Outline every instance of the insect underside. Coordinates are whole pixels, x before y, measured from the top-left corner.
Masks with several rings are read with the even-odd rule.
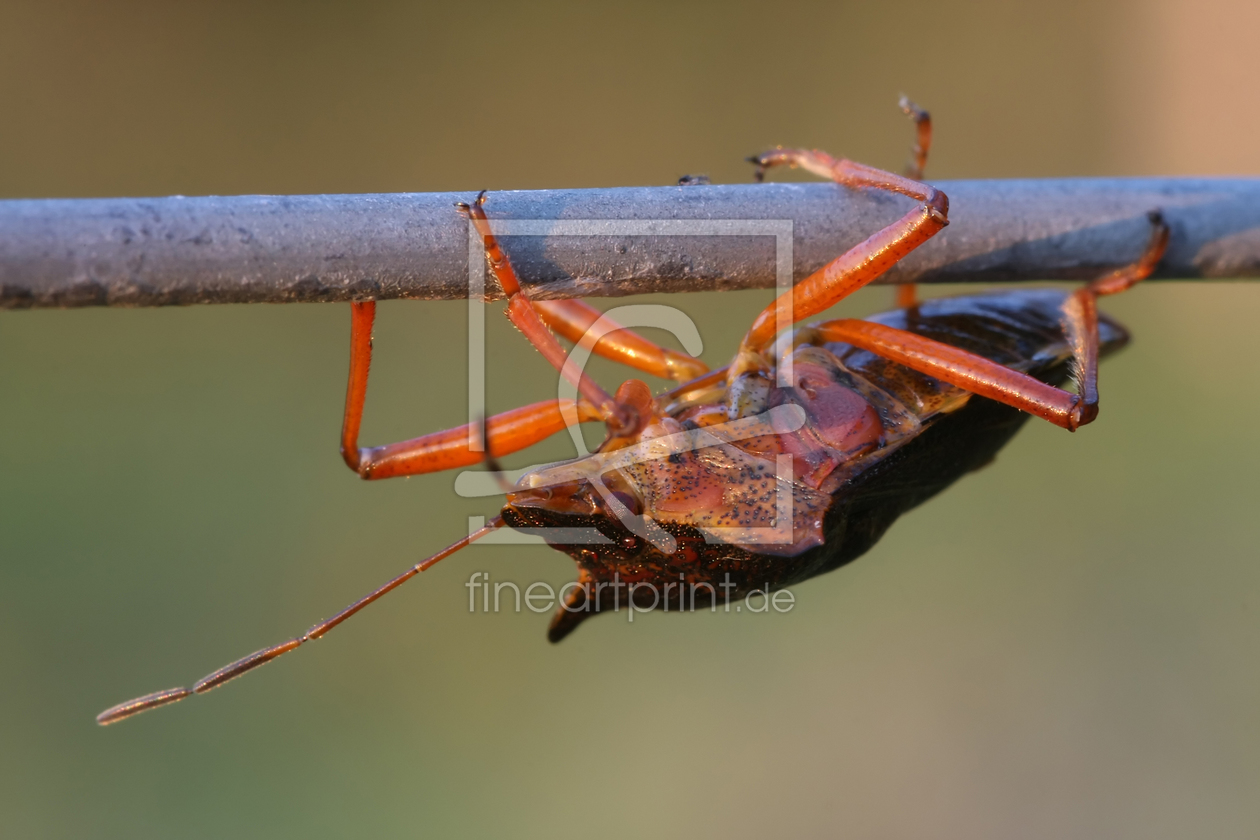
[[[216,687],[327,633],[370,603],[471,542],[503,526],[536,532],[576,561],[579,578],[550,622],[549,639],[557,642],[592,615],[632,604],[641,609],[685,610],[788,586],[836,568],[867,552],[898,516],[990,461],[1031,413],[1072,431],[1097,416],[1097,359],[1128,341],[1124,328],[1097,313],[1096,298],[1126,290],[1150,274],[1168,245],[1168,227],[1152,212],[1152,236],[1139,259],[1075,291],[1028,290],[919,301],[912,287],[901,287],[897,309],[864,320],[842,319],[802,325],[877,277],[948,224],[948,198],[919,180],[930,143],[930,119],[924,110],[902,100],[919,131],[909,178],[812,151],[777,149],[754,158],[759,173],[775,165],[801,166],[848,189],[878,189],[911,199],[905,215],[798,283],[757,316],[728,366],[714,372],[688,355],[657,346],[580,301],[532,301],[523,290],[484,210],[485,194],[459,208],[482,238],[489,265],[508,299],[507,316],[576,390],[577,398],[544,401],[461,427],[377,447],[359,447],[358,438],[370,366],[374,302],[352,304],[351,360],[341,444],[343,460],[364,479],[374,480],[486,463],[497,472],[496,456],[519,451],[577,422],[603,422],[608,436],[593,455],[529,472],[511,489],[499,517],[297,637],[228,664],[189,687],[161,691],[115,706],[97,717],[103,725]],[[612,395],[571,366],[555,334],[577,343],[598,335],[592,352],[681,384],[655,397],[641,380],[629,379]],[[1059,387],[1071,378],[1075,392]]]

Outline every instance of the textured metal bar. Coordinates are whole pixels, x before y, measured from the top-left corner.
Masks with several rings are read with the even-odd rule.
[[[468,295],[468,226],[451,205],[475,194],[417,194],[0,201],[0,308],[320,301],[378,298],[450,299]],[[530,293],[541,298],[772,287],[776,276],[773,236],[629,236],[604,232],[616,220],[792,220],[794,275],[801,278],[910,208],[909,199],[822,183],[500,192],[490,193],[486,211],[496,220],[592,220],[586,236],[511,236],[504,242]],[[1163,208],[1174,232],[1170,249],[1156,276],[1183,279],[1260,277],[1260,179],[1064,179],[939,182],[951,199],[951,226],[882,278],[883,282],[991,282],[1084,278],[1135,258],[1147,239],[1146,211]]]

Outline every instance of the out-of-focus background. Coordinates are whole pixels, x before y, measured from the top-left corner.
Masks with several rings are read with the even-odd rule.
[[[7,837],[455,836],[1254,837],[1260,830],[1260,518],[1257,513],[1260,288],[1250,284],[1158,283],[1104,304],[1136,334],[1133,346],[1104,365],[1102,418],[1076,435],[1033,422],[994,464],[900,521],[874,550],[850,567],[799,586],[791,614],[600,617],[551,647],[542,614],[468,614],[468,576],[561,583],[574,577],[571,561],[546,547],[479,546],[450,559],[321,641],[224,690],[102,730],[92,716],[125,697],[191,681],[235,657],[295,634],[457,537],[495,501],[456,497],[451,474],[364,485],[336,456],[349,327],[345,305],[0,312],[0,834]],[[688,172],[746,182],[744,156],[776,143],[817,146],[892,169],[905,161],[911,130],[894,105],[903,91],[932,108],[938,130],[930,177],[1258,174],[1258,7],[1245,2],[1001,3],[552,4],[4,2],[0,4],[0,197],[463,190],[665,184]],[[385,443],[466,420],[464,309],[459,302],[382,304],[364,440]],[[554,375],[497,316],[490,316],[489,406],[494,411],[554,394]],[[721,365],[769,291],[668,298],[698,321],[709,362]],[[889,289],[871,289],[842,308],[860,314],[888,305]],[[509,465],[567,456],[560,439]]]

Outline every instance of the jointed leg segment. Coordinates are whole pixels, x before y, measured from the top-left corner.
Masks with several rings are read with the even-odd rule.
[[[576,334],[580,324],[592,325],[601,315],[587,305],[572,301],[567,304],[541,308],[524,293],[512,266],[497,242],[483,208],[486,194],[484,190],[472,204],[457,203],[458,209],[469,218],[482,238],[491,268],[508,298],[507,315],[512,322],[564,377],[574,384],[578,391],[599,413],[613,436],[632,434],[647,422],[647,418],[613,397],[569,363],[567,354],[543,322],[543,313],[567,334]],[[593,347],[595,352],[649,371],[659,369],[673,376],[685,378],[693,371],[707,369],[695,359],[684,365],[682,355],[661,348],[623,329],[619,335],[605,336]]]
[[[780,319],[794,323],[822,312],[881,275],[897,262],[948,224],[948,199],[945,194],[923,183],[847,160],[836,159],[821,151],[778,149],[753,158],[760,176],[766,168],[777,165],[798,166],[852,188],[869,187],[902,194],[923,202],[902,217],[829,263],[785,293],[757,317],[741,345],[741,361],[731,368],[735,376],[758,364],[755,358],[775,339]]]
[[[820,324],[815,329],[827,341],[848,343],[963,389],[1034,414],[1071,431],[1095,419],[1098,412],[1097,373],[1099,343],[1096,298],[1102,294],[1113,294],[1130,288],[1152,273],[1166,249],[1170,231],[1157,211],[1149,215],[1153,226],[1151,238],[1142,256],[1136,262],[1087,285],[1068,298],[1064,308],[1064,328],[1075,364],[1078,394],[1068,392],[964,350],[912,333],[869,321],[843,319]]]
[[[902,111],[914,122],[916,129],[916,141],[911,151],[913,156],[905,171],[906,176],[915,180],[922,180],[931,146],[932,134],[932,125],[930,113],[904,95],[900,99],[898,104]]]
[[[508,317],[561,373],[575,384],[584,398],[577,401],[557,400],[538,403],[488,418],[484,426],[486,448],[503,455],[522,449],[564,429],[568,417],[583,422],[602,419],[617,433],[632,434],[644,420],[635,406],[611,396],[567,362],[567,354],[547,328],[548,324],[576,343],[583,340],[603,314],[581,301],[533,302],[525,295],[510,263],[491,231],[483,209],[484,193],[472,204],[459,204],[483,238],[489,264],[509,298]],[[358,440],[370,366],[375,302],[352,303],[351,358],[341,444],[342,456],[348,466],[367,480],[418,474],[466,466],[485,460],[487,454],[471,451],[467,444],[473,430],[465,426],[379,447],[359,448]],[[706,373],[707,367],[692,357],[663,348],[607,320],[593,351],[647,372],[684,381]]]
[[[900,99],[899,105],[903,112],[916,124],[916,141],[912,149],[912,158],[905,170],[907,177],[917,180],[923,179],[932,139],[932,126],[930,113],[903,95]],[[911,283],[898,285],[896,295],[896,305],[900,308],[908,308],[918,304],[917,284]]]
[[[1098,297],[1126,291],[1151,274],[1163,257],[1170,235],[1170,229],[1157,209],[1147,215],[1152,227],[1151,237],[1143,254],[1136,262],[1105,275],[1077,291],[1069,298],[1064,307],[1065,332],[1075,360],[1079,392],[1083,410],[1091,420],[1096,416],[1098,402],[1097,379],[1099,344],[1096,301]]]
[[[663,378],[684,382],[704,374],[709,370],[704,363],[689,355],[659,346],[636,333],[613,322],[603,313],[581,300],[572,299],[555,301],[530,301],[543,322],[566,339],[576,344],[590,343],[591,328],[603,317],[605,324],[594,332],[603,334],[594,343],[592,352],[635,369]]]
[[[576,387],[580,395],[600,410],[603,417],[610,421],[616,419],[615,401],[604,389],[567,363],[567,353],[547,328],[523,291],[514,270],[490,229],[489,222],[483,208],[486,193],[482,192],[472,204],[457,203],[456,207],[470,219],[481,236],[490,266],[508,299],[507,315],[512,322],[558,371]]]
[[[481,204],[483,196],[473,205],[462,206],[484,237],[487,257],[509,299],[509,317],[556,368],[571,379],[586,399],[546,401],[497,415],[479,424],[485,452],[472,452],[467,445],[473,430],[466,426],[375,448],[359,448],[358,442],[370,368],[375,302],[352,303],[351,356],[341,442],[343,460],[365,480],[431,472],[488,461],[494,467],[493,451],[503,455],[531,445],[565,428],[567,416],[576,416],[579,422],[604,419],[612,432],[629,433],[653,411],[648,387],[633,379],[623,385],[615,399],[566,364],[567,356],[521,289],[509,262],[490,232]],[[296,638],[265,648],[217,670],[189,687],[154,692],[108,709],[96,718],[103,726],[216,687],[320,637],[401,584],[479,538],[503,526],[503,519],[497,516],[480,529],[416,565]],[[687,380],[707,370],[696,360],[665,350],[623,329],[612,340],[604,339],[605,352],[643,369]],[[601,316],[585,304],[569,302],[544,308],[562,330],[585,330]]]
[[[1047,384],[1034,378],[967,351],[909,332],[874,322],[854,319],[840,319],[820,324],[815,328],[823,339],[829,342],[850,344],[973,393],[1016,407],[1071,430],[1092,418],[1082,419],[1077,396]]]
[[[371,334],[374,318],[375,302],[352,303],[351,359],[341,445],[341,453],[347,465],[365,479],[377,479],[420,474],[473,465],[485,459],[485,454],[469,450],[470,430],[468,426],[433,433],[410,440],[377,447],[359,448],[358,442],[371,358]],[[565,415],[574,411],[580,423],[601,419],[600,413],[588,401],[551,400],[516,409],[488,418],[486,422],[486,446],[501,455],[516,452],[565,429]]]
[[[1097,414],[1098,323],[1096,297],[1126,290],[1150,275],[1162,257],[1170,233],[1159,212],[1150,213],[1153,232],[1144,254],[1134,263],[1098,279],[1073,294],[1063,306],[1064,331],[1073,355],[1078,394],[1072,394],[968,352],[918,335],[872,322],[844,318],[816,326],[823,339],[854,345],[969,391],[1020,408],[1070,430],[1092,421]],[[929,113],[903,96],[899,105],[917,126],[917,139],[906,178],[833,157],[819,151],[779,149],[751,158],[759,181],[769,167],[779,165],[797,166],[850,187],[873,187],[903,194],[923,202],[920,206],[815,272],[761,313],[746,336],[727,376],[732,386],[747,372],[765,369],[769,363],[763,354],[775,337],[781,322],[796,323],[828,308],[871,281],[948,224],[948,198],[921,181],[931,143],[931,119]],[[902,308],[917,305],[917,292],[913,283],[899,287],[896,303]]]

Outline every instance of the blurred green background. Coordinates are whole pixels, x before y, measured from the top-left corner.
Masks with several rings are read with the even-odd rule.
[[[601,617],[557,647],[545,642],[545,615],[468,613],[465,583],[474,570],[517,581],[572,579],[572,562],[546,547],[478,546],[450,559],[325,639],[225,690],[103,730],[92,716],[117,700],[193,680],[235,657],[297,633],[463,533],[470,515],[493,513],[494,499],[459,499],[447,474],[365,485],[336,456],[348,340],[345,305],[0,312],[0,834],[6,837],[451,836],[1255,837],[1260,830],[1260,520],[1255,509],[1260,447],[1247,425],[1260,411],[1260,289],[1253,285],[1156,283],[1104,305],[1136,334],[1133,346],[1104,365],[1102,418],[1076,435],[1034,422],[987,468],[903,519],[866,558],[799,587],[791,614]],[[1259,11],[1243,3],[709,4],[103,3],[2,1],[0,17],[0,197],[463,190],[665,184],[690,171],[746,182],[745,155],[776,143],[813,145],[893,169],[905,160],[911,129],[894,104],[904,90],[934,111],[938,140],[928,174],[940,178],[1256,172]],[[399,302],[381,305],[364,440],[382,443],[465,421],[463,304]],[[489,407],[498,410],[554,394],[554,376],[499,316],[489,317]],[[698,321],[710,364],[723,364],[768,291],[668,298]],[[892,292],[873,288],[842,307],[852,314],[887,307]],[[560,439],[508,462],[512,467],[568,454]]]

